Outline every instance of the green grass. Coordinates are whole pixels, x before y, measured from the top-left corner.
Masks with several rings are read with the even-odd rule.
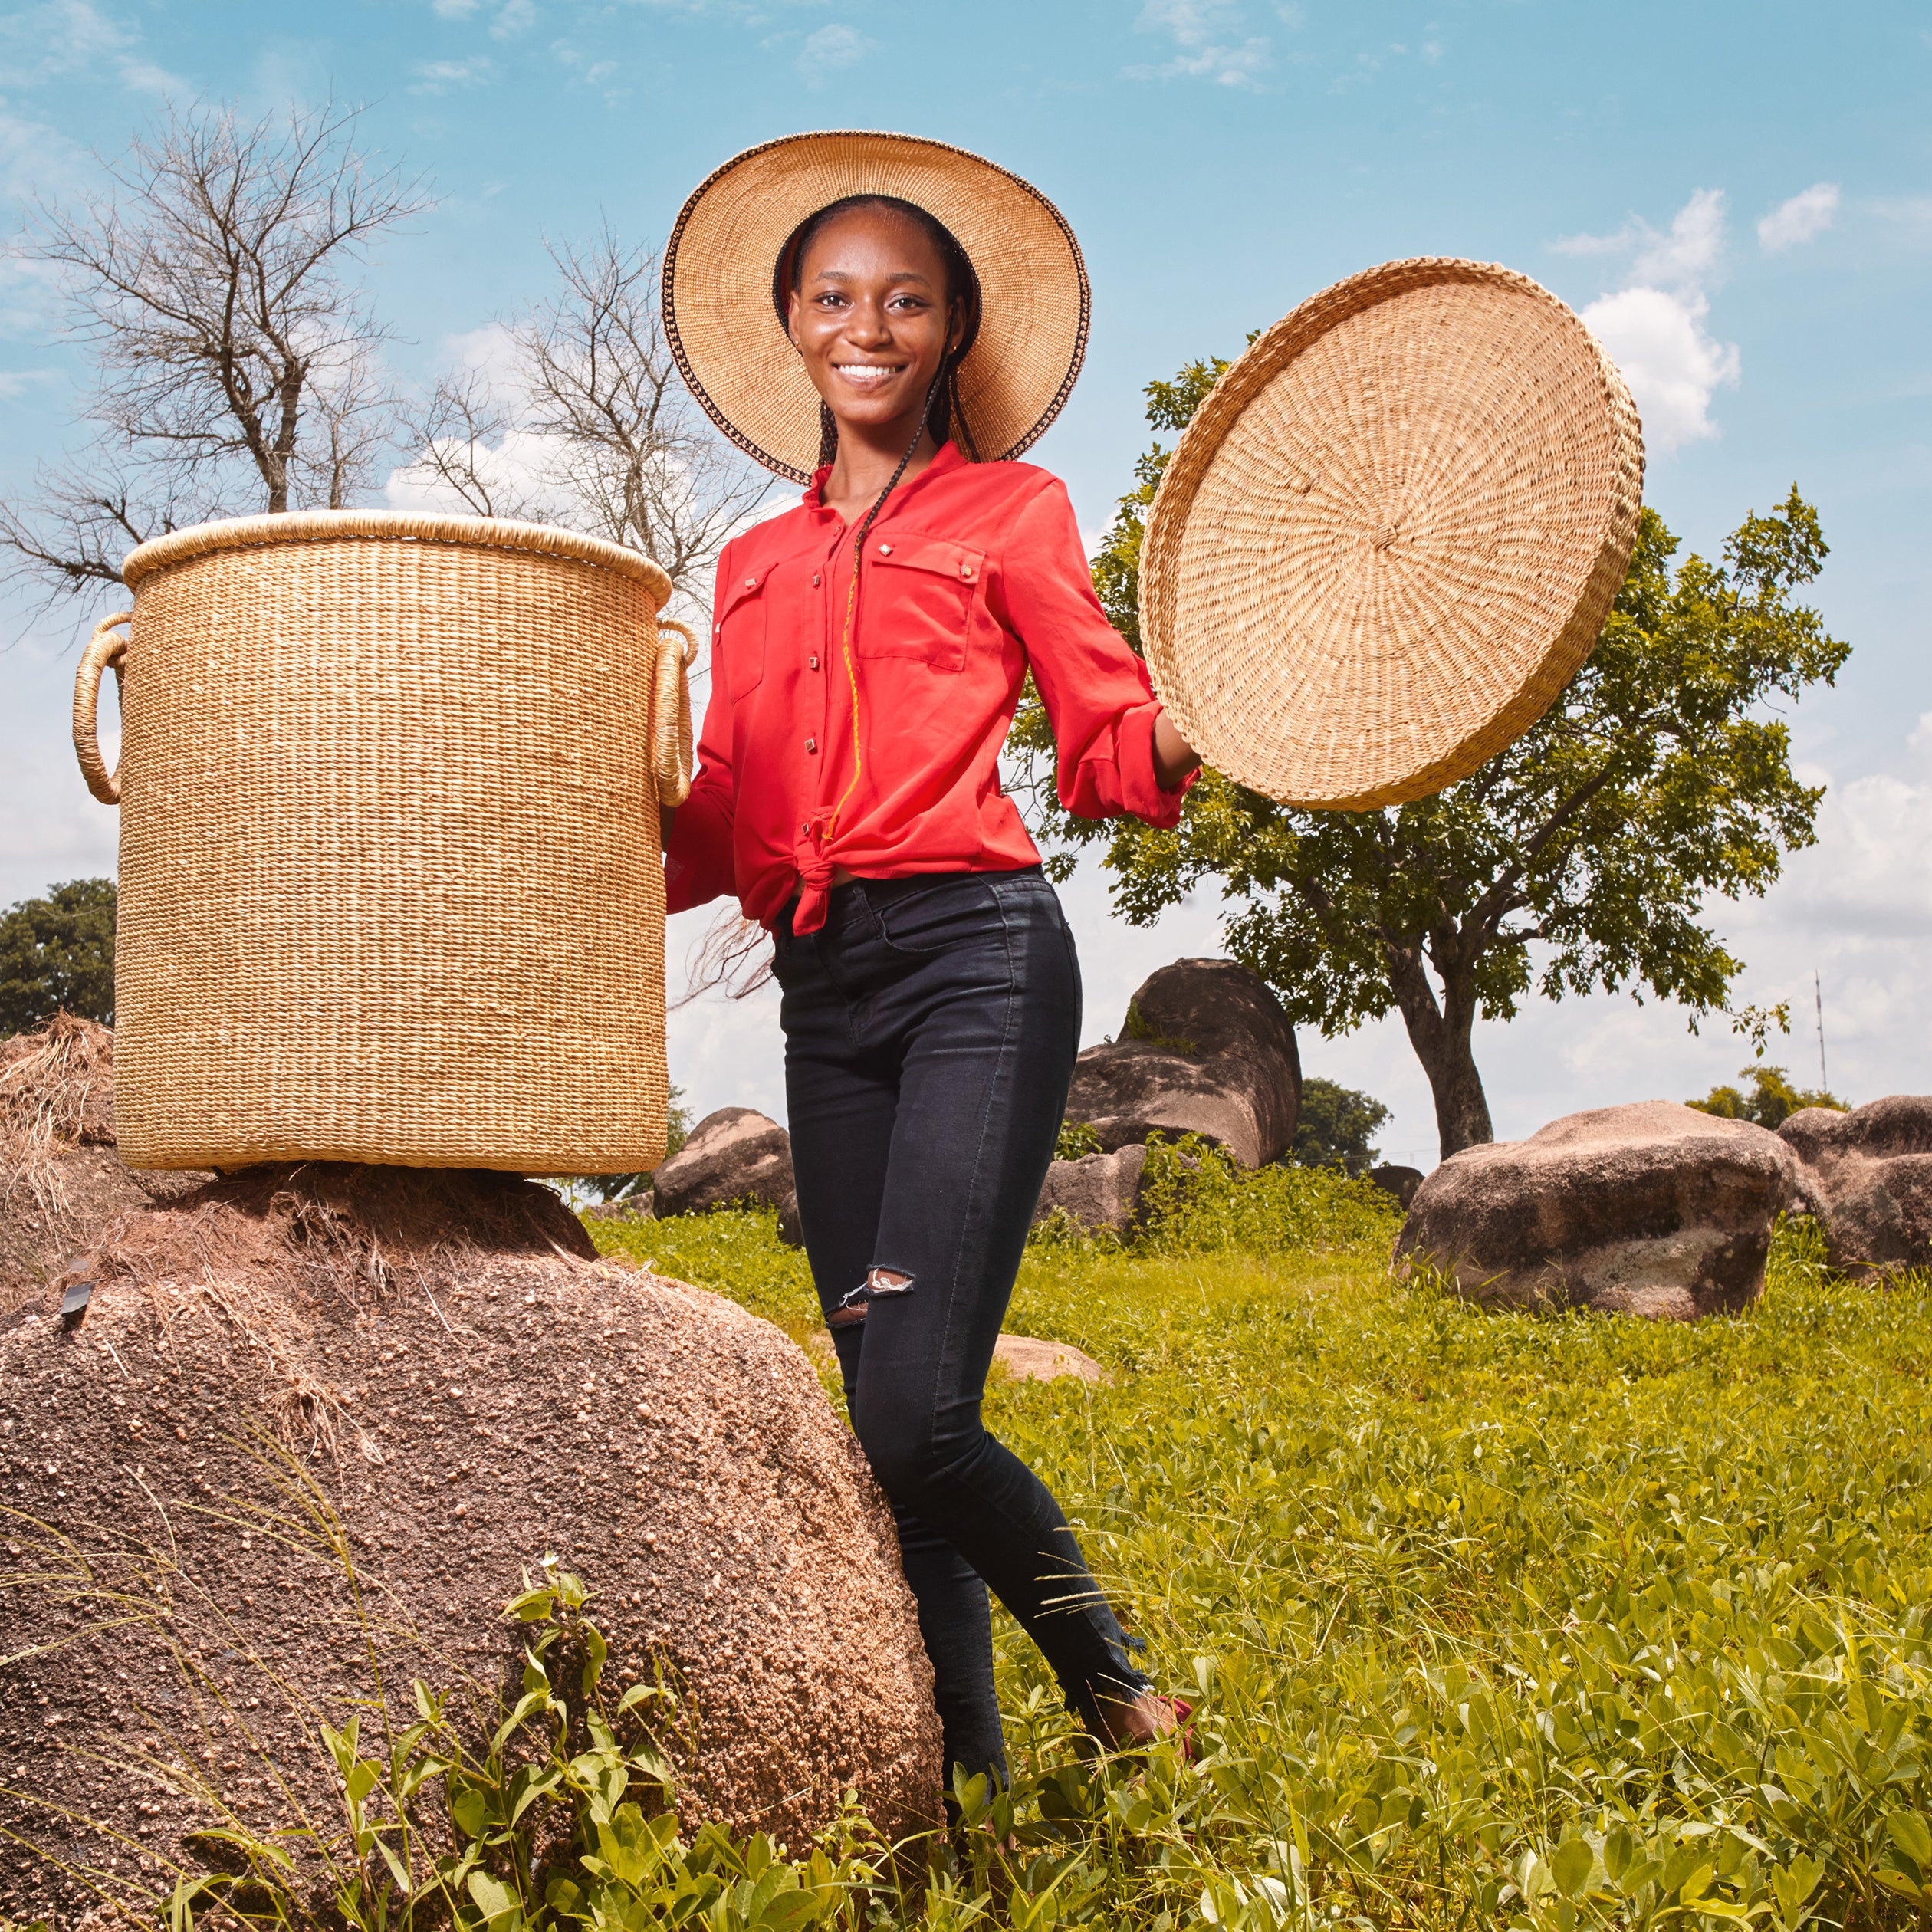
[[[1114,1372],[1108,1387],[995,1382],[987,1418],[1059,1493],[1162,1683],[1196,1702],[1203,1763],[1093,1770],[1075,1756],[1043,1667],[1014,1628],[1000,1631],[1002,1694],[1017,1753],[1012,1812],[1023,1852],[1010,1894],[977,1855],[928,1899],[928,1924],[1382,1926],[1916,1925],[1932,1922],[1932,1807],[1924,1751],[1932,1730],[1931,1283],[1919,1276],[1883,1293],[1832,1280],[1808,1228],[1780,1235],[1764,1300],[1749,1316],[1688,1326],[1481,1312],[1384,1270],[1393,1221],[1360,1188],[1299,1171],[1244,1185],[1212,1167],[1134,1247],[1050,1234],[1029,1251],[1007,1327],[1082,1346]],[[816,1318],[807,1272],[764,1214],[737,1212],[600,1237],[806,1333]]]

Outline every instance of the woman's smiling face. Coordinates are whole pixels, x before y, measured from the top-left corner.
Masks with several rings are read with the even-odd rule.
[[[840,423],[876,432],[902,423],[909,429],[923,413],[928,394],[949,343],[958,340],[961,324],[958,306],[949,302],[945,266],[937,247],[918,223],[891,208],[863,205],[836,216],[810,239],[789,303],[789,329],[814,386]]]

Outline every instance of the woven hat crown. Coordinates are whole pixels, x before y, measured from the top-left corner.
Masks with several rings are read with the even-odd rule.
[[[979,331],[958,365],[958,402],[984,460],[1010,459],[1032,445],[1064,406],[1083,359],[1090,318],[1090,291],[1078,244],[1058,209],[1028,182],[968,152],[918,137],[885,133],[832,132],[793,136],[748,150],[718,168],[685,202],[665,252],[662,300],[668,338],[688,386],[725,435],[767,467],[802,483],[809,480],[818,458],[820,400],[771,300],[784,247],[813,213],[848,197],[873,196],[909,202],[925,211],[957,238],[980,287]]]

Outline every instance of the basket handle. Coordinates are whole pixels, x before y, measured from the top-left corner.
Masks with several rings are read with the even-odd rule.
[[[122,612],[101,620],[82,656],[77,673],[72,718],[72,734],[79,766],[91,794],[104,804],[118,804],[121,797],[119,767],[110,772],[99,749],[97,722],[99,688],[104,672],[111,667],[119,684],[129,639],[117,630],[131,622],[133,612]]]
[[[660,616],[656,620],[660,636],[655,670],[651,728],[651,767],[660,806],[674,808],[685,802],[691,789],[693,749],[688,672],[697,655],[698,644],[692,631],[682,623]],[[682,648],[668,646],[662,632],[675,632],[684,639]]]

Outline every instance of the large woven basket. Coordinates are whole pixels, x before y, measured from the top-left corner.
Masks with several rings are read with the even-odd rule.
[[[1638,524],[1643,464],[1641,424],[1621,374],[1573,312],[1530,278],[1493,265],[1447,258],[1387,263],[1322,291],[1257,338],[1198,409],[1168,462],[1149,516],[1140,573],[1142,631],[1154,682],[1181,731],[1215,767],[1284,803],[1361,810],[1420,798],[1470,774],[1533,724],[1590,653],[1627,568]]]
[[[657,809],[688,789],[690,752],[684,676],[690,635],[658,616],[671,586],[655,564],[614,545],[554,529],[502,522],[356,511],[254,518],[193,527],[140,546],[123,566],[135,607],[97,631],[76,685],[75,744],[92,790],[122,810],[117,970],[117,1129],[121,1157],[136,1168],[199,1168],[309,1158],[555,1174],[648,1170],[665,1149],[664,902]],[[107,771],[95,743],[94,711],[103,669],[123,673],[121,770]]]

